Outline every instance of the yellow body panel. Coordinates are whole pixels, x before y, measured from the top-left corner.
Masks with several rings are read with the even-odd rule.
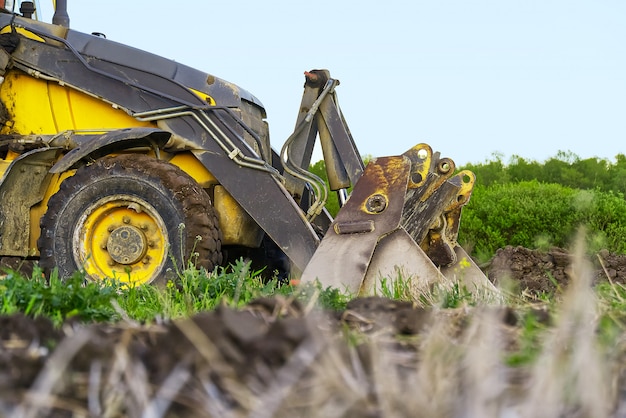
[[[19,155],[19,154],[9,150],[6,155],[4,159],[0,159],[0,178],[3,177],[6,171],[11,164]]]
[[[205,93],[198,90],[193,89],[189,89],[192,91],[201,98],[206,101],[209,105],[214,106],[216,105],[216,103],[214,99],[212,97]]]
[[[52,179],[41,202],[31,208],[30,213],[31,220],[30,224],[29,247],[29,255],[34,256],[39,254],[37,243],[41,233],[39,221],[47,210],[47,205],[50,197],[58,191],[62,182],[67,178],[73,176],[76,170],[69,170],[59,175],[55,174]]]
[[[221,186],[216,186],[214,190],[214,205],[218,215],[220,228],[222,232],[222,245],[240,245],[255,248],[260,246],[263,236],[263,232],[256,222],[248,215],[228,192]]]
[[[5,124],[0,133],[5,134],[54,134],[68,130],[89,130],[102,131],[132,127],[145,126],[155,126],[150,123],[140,122],[122,110],[115,108],[111,105],[87,94],[76,90],[61,86],[55,83],[32,77],[17,71],[10,71],[5,75],[5,79],[0,88],[0,99],[6,108],[11,123]]]
[[[15,29],[18,33],[27,37],[34,40],[41,42],[45,42],[44,39],[37,35],[32,32],[20,27],[15,28]],[[4,26],[0,31],[0,33],[10,33],[13,29],[9,26]]]
[[[182,153],[175,154],[168,162],[179,167],[188,174],[202,187],[207,189],[220,183],[213,175],[191,152],[180,152]]]

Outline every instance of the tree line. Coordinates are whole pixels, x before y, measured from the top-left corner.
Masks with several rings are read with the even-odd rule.
[[[497,183],[502,184],[536,180],[541,183],[551,183],[573,188],[617,192],[626,194],[626,155],[618,154],[613,161],[596,157],[583,159],[570,151],[559,151],[557,155],[542,162],[527,159],[517,156],[513,156],[508,163],[503,162],[501,154],[494,154],[490,160],[479,164],[469,164],[463,167],[472,171],[476,174],[480,185],[487,186]]]

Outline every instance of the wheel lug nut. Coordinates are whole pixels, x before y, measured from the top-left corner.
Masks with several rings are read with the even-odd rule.
[[[126,216],[124,216],[122,220],[123,220],[123,223],[128,224],[129,224],[131,220],[130,221],[130,217]]]

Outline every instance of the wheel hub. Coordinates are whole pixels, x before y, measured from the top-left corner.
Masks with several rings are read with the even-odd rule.
[[[147,247],[147,241],[145,235],[137,228],[131,225],[124,225],[113,230],[108,238],[106,247],[109,254],[112,259],[119,264],[128,265],[136,263],[143,258],[146,253]]]

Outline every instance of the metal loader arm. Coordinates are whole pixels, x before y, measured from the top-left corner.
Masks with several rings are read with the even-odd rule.
[[[326,192],[324,182],[308,171],[316,138],[319,136],[331,190],[340,192],[340,202],[343,203],[344,190],[354,185],[363,173],[364,164],[339,107],[335,91],[339,81],[331,78],[328,70],[313,70],[305,73],[304,91],[294,133],[287,139],[281,151],[281,156],[285,171],[285,186],[299,202],[303,196],[307,183],[314,187],[316,198],[308,207],[309,216],[312,220],[319,214],[326,201]]]
[[[457,242],[457,238],[462,206],[468,202],[474,185],[474,174],[466,170],[455,175],[455,164],[451,159],[442,157],[425,144],[419,144],[400,156],[378,158],[365,167],[337,103],[335,88],[339,83],[325,70],[315,70],[305,73],[305,89],[295,130],[283,147],[281,155],[285,171],[286,187],[297,200],[304,198],[307,182],[315,188],[318,199],[309,206],[300,201],[312,223],[325,202],[325,190],[322,181],[305,170],[310,164],[316,137],[319,136],[331,189],[340,192],[340,202],[345,204],[330,225],[322,228],[326,233],[303,273],[302,281],[320,280],[323,285],[344,288],[354,294],[365,294],[373,292],[381,277],[396,278],[399,271],[417,287],[438,282],[448,282],[453,278],[462,279],[469,288],[494,288]],[[351,196],[345,201],[341,200],[344,190],[354,185]]]

